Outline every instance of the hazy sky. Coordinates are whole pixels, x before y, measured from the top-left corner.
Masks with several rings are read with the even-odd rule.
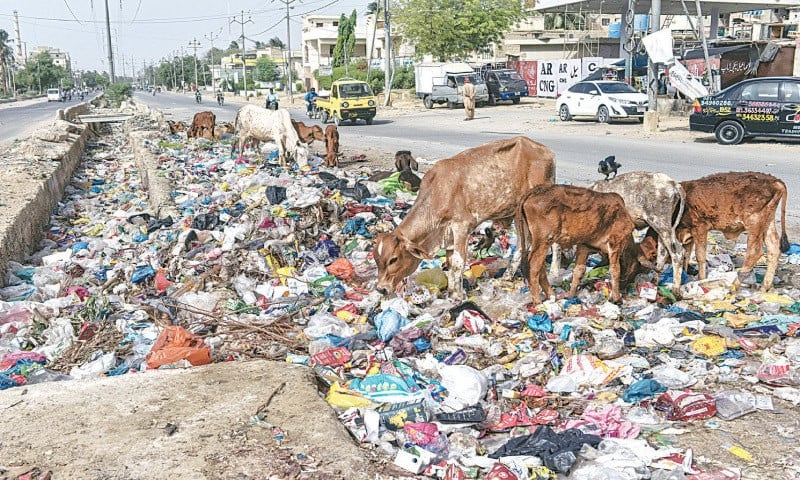
[[[241,34],[241,23],[230,23],[234,16],[241,22],[241,11],[245,12],[244,19],[252,18],[252,23],[245,24],[245,34],[251,46],[254,39],[265,42],[276,36],[286,43],[286,6],[283,0],[107,0],[112,33],[111,37],[115,55],[115,73],[130,75],[132,61],[139,71],[143,62],[157,62],[183,47],[185,54],[194,53],[190,43],[195,39],[200,45],[197,50],[198,57],[210,49],[212,36],[216,47],[226,47]],[[105,18],[105,0],[0,0],[0,28],[8,32],[10,38],[15,39],[13,11],[18,11],[21,41],[29,53],[37,46],[45,45],[58,48],[69,53],[75,69],[108,71],[108,61]],[[291,47],[299,50],[300,42],[301,16],[308,14],[350,14],[354,8],[362,18],[370,0],[290,0]]]

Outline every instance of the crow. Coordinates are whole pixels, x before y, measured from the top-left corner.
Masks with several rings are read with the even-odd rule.
[[[494,233],[493,228],[490,226],[485,228],[484,232],[484,236],[475,244],[473,249],[476,253],[480,254],[482,251],[484,254],[488,253],[488,249],[491,248],[494,242]]]
[[[613,176],[612,178],[616,176],[619,167],[623,166],[615,161],[615,156],[611,155],[600,161],[599,164],[598,173],[605,174],[605,180],[609,180],[609,176],[613,171]]]

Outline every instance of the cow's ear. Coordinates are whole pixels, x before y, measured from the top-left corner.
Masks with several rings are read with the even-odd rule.
[[[413,256],[419,259],[424,260],[430,260],[433,258],[426,251],[417,244],[412,242],[406,241],[405,246],[406,250]]]

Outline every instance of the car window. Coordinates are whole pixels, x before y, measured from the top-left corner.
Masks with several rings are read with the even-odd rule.
[[[778,92],[779,82],[759,82],[746,85],[742,88],[741,97],[742,100],[775,101],[778,101]]]
[[[576,93],[587,93],[591,89],[591,85],[589,84],[583,83],[578,83],[569,89],[571,92]]]
[[[368,86],[364,84],[346,84],[341,86],[341,93],[343,98],[350,98],[363,96],[367,95],[371,95],[371,91],[370,91]]]
[[[783,82],[783,94],[782,101],[785,102],[796,103],[800,102],[800,82]]]
[[[520,75],[516,72],[500,72],[496,75],[502,80],[520,80],[522,79]]]
[[[598,85],[601,91],[608,94],[619,93],[638,93],[638,91],[632,87],[624,83],[620,82],[614,82],[612,83],[599,83]]]

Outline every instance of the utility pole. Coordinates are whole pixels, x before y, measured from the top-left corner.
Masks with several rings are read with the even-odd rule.
[[[114,64],[114,59],[111,38],[110,20],[109,15],[108,0],[105,0],[105,12],[107,36],[107,41],[108,57],[110,72],[110,79],[112,84],[116,83]]]
[[[175,62],[177,57],[177,56],[174,50],[172,53],[172,58],[170,63],[172,68],[173,78],[173,87],[177,93],[177,78]]]
[[[194,58],[195,80],[195,86],[198,91],[199,89],[198,73],[197,56],[197,48],[201,45],[194,37],[193,41],[189,42],[189,46],[194,49]]]
[[[384,87],[385,95],[384,106],[388,106],[390,103],[390,95],[392,79],[391,71],[392,69],[392,44],[390,23],[389,0],[384,0],[384,17],[385,43],[386,41],[385,50],[385,89]]]
[[[234,16],[229,23],[237,23],[241,25],[241,29],[242,33],[241,35],[242,43],[242,55],[243,77],[244,95],[246,102],[247,100],[246,70],[246,61],[245,57],[246,51],[245,44],[244,25],[247,23],[252,23],[252,19],[248,15],[248,18],[245,22],[244,17],[244,12],[242,9],[241,14],[241,20],[237,20]]]
[[[17,10],[13,11],[14,22],[15,44],[15,52],[16,58],[18,63],[21,63],[24,67],[27,63],[27,59],[23,55],[22,44]]]
[[[185,92],[185,76],[184,57],[185,57],[182,45],[180,49],[181,77],[181,89],[184,94]]]
[[[287,47],[287,55],[286,59],[287,73],[287,91],[289,102],[293,104],[293,98],[292,94],[293,90],[293,83],[291,63],[291,48],[290,25],[290,17],[289,12],[291,5],[297,0],[278,0],[285,4],[286,10]]]
[[[211,48],[210,53],[210,58],[212,82],[212,91],[216,93],[216,87],[213,69],[214,67],[214,40],[220,37],[219,31],[215,36],[214,31],[209,34],[203,37],[210,41]],[[221,63],[220,65],[220,72],[221,70]]]

